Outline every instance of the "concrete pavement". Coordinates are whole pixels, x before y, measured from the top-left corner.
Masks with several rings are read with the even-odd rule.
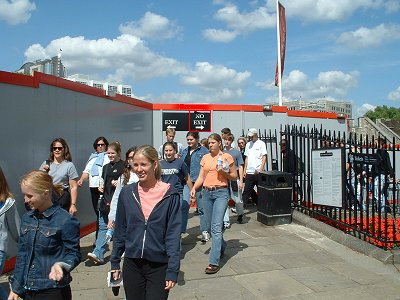
[[[182,245],[183,249],[179,282],[171,292],[169,299],[177,300],[212,299],[224,300],[241,299],[379,299],[400,299],[400,274],[394,265],[384,264],[376,259],[354,251],[311,229],[295,223],[277,226],[267,226],[257,221],[255,207],[251,207],[246,216],[246,224],[235,224],[223,234],[229,245],[222,260],[222,269],[215,275],[206,275],[204,270],[208,264],[208,255],[211,243],[201,244],[197,218],[191,213],[188,233],[183,239]],[[81,239],[83,261],[73,272],[73,281],[71,285],[74,299],[84,300],[103,299],[124,299],[123,288],[116,298],[106,284],[106,273],[110,268],[109,264],[98,266],[87,260],[87,253],[92,250],[91,246],[94,240],[94,233]],[[232,216],[233,223],[236,218]],[[5,281],[4,275],[1,281]]]

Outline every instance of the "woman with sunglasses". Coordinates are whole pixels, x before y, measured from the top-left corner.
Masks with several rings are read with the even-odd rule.
[[[49,158],[41,164],[39,169],[48,173],[53,179],[53,184],[61,184],[63,188],[63,194],[59,197],[55,197],[62,208],[68,211],[71,215],[75,215],[77,212],[77,186],[78,188],[77,180],[79,176],[75,167],[72,161],[72,159],[67,142],[62,138],[57,138],[51,141]]]
[[[78,185],[80,188],[85,180],[89,179],[89,186],[91,195],[92,205],[98,219],[98,212],[97,208],[98,204],[98,200],[100,196],[100,193],[98,189],[101,176],[104,165],[109,163],[108,155],[107,157],[106,152],[109,143],[105,137],[101,136],[96,138],[93,144],[94,152],[90,156],[88,160],[80,178],[78,181]],[[96,228],[96,238],[97,236],[98,228]]]

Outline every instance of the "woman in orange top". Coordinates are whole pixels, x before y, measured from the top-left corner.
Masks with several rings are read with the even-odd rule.
[[[191,191],[191,197],[194,198],[196,190],[203,185],[202,198],[207,229],[211,234],[212,242],[209,260],[209,265],[205,270],[205,274],[213,274],[219,271],[219,262],[223,254],[226,247],[226,243],[223,239],[223,218],[226,210],[229,197],[228,180],[237,180],[237,174],[232,156],[230,154],[222,152],[223,146],[220,134],[213,133],[208,138],[209,154],[204,155],[200,163],[200,173]]]

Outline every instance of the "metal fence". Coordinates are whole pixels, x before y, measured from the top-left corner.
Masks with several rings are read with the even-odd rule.
[[[259,138],[266,143],[268,155],[267,162],[267,170],[274,170],[288,171],[287,163],[291,165],[290,171],[293,175],[292,204],[293,208],[368,242],[384,249],[388,249],[400,246],[400,224],[399,181],[395,171],[400,168],[400,145],[379,136],[365,136],[324,130],[323,128],[311,128],[307,126],[286,126],[281,128],[280,132],[268,130],[259,130]],[[315,204],[313,198],[313,169],[312,152],[317,149],[341,149],[340,176],[342,190],[341,195],[341,205],[327,205]],[[289,160],[284,155],[289,151],[293,152]],[[282,152],[281,142],[286,145],[286,149]]]

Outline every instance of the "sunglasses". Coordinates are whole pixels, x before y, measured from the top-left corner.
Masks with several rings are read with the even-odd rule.
[[[100,143],[96,145],[98,146],[96,147],[102,147],[106,145],[104,143]]]
[[[57,151],[55,150],[61,151],[65,148],[63,147],[52,147],[53,151]]]

